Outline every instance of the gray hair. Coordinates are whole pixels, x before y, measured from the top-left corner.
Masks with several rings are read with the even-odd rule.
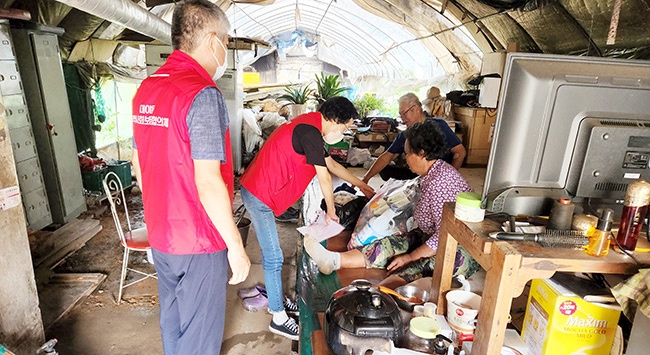
[[[420,107],[422,106],[422,104],[419,99],[414,93],[410,92],[406,94],[405,94],[399,98],[398,103],[399,104],[403,104],[416,105]]]
[[[206,0],[191,0],[178,3],[174,10],[171,29],[173,48],[189,52],[193,51],[204,36],[212,32],[216,32],[217,37],[221,38],[227,35],[230,28],[230,23],[225,13],[216,5]],[[212,30],[216,28],[216,31]]]

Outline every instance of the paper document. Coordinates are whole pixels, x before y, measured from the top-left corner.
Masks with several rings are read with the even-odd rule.
[[[329,221],[329,224],[326,220],[326,215],[324,211],[319,211],[316,220],[310,225],[297,228],[300,233],[304,235],[308,235],[321,242],[340,233],[344,230],[344,227],[340,224],[334,221]]]

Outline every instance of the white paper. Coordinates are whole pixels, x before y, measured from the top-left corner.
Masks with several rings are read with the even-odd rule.
[[[327,222],[325,212],[320,210],[316,219],[311,225],[297,228],[300,233],[304,235],[308,235],[321,242],[340,233],[344,230],[344,227],[340,224],[336,222],[332,221]]]

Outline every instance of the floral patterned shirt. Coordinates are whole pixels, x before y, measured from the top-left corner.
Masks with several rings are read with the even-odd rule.
[[[427,174],[422,179],[420,185],[421,194],[420,199],[415,208],[414,213],[414,218],[421,230],[430,236],[426,243],[430,247],[436,251],[438,247],[439,234],[444,202],[454,202],[458,193],[463,192],[471,192],[472,190],[468,183],[456,169],[449,164],[439,158],[434,163]]]

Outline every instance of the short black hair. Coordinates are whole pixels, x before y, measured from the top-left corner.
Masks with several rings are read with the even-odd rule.
[[[423,122],[420,122],[413,125],[405,131],[405,136],[412,153],[424,156],[427,160],[442,159],[448,148],[444,135],[438,125],[430,119],[428,119]]]
[[[336,96],[327,100],[320,106],[319,111],[328,121],[336,121],[336,123],[343,124],[347,123],[351,119],[358,119],[359,115],[353,103],[345,97],[340,96]]]
[[[172,45],[174,49],[189,52],[193,51],[200,40],[215,26],[218,28],[216,35],[220,38],[228,34],[230,26],[228,19],[224,12],[215,4],[206,0],[190,0],[176,4],[172,18],[171,33]]]

